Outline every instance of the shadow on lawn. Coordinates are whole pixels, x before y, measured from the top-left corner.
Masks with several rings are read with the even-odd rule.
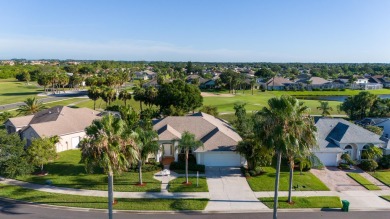
[[[4,93],[0,95],[2,96],[19,96],[32,95],[40,93],[41,92],[19,92],[15,93]]]

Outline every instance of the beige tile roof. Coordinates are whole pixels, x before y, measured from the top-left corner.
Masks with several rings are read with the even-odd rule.
[[[48,137],[56,135],[60,136],[72,133],[84,131],[85,128],[91,124],[93,120],[100,118],[98,114],[100,112],[85,108],[73,108],[62,106],[57,106],[49,109],[44,110],[36,114],[32,119],[29,125],[40,137],[44,136]]]
[[[19,128],[27,126],[30,122],[34,116],[35,115],[30,115],[26,116],[12,118],[9,118],[9,122],[11,122],[15,127]]]
[[[275,77],[270,79],[265,83],[269,86],[285,86],[285,84],[288,84],[295,83],[286,78],[280,77]]]
[[[230,151],[235,150],[238,142],[242,140],[240,136],[234,131],[230,125],[225,122],[210,115],[205,113],[197,113],[190,116],[170,116],[156,122],[154,126],[154,130],[158,132],[159,136],[159,140],[168,140],[179,139],[184,131],[188,131],[194,134],[197,139],[202,141],[204,145],[204,148],[200,148],[195,152],[214,151]]]

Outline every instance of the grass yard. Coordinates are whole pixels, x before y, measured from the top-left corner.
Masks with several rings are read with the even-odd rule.
[[[299,191],[329,191],[329,188],[310,172],[304,172],[300,175],[299,171],[294,171],[293,184],[294,190]],[[253,177],[247,178],[248,183],[253,191],[257,192],[260,191],[274,191],[275,178],[276,174],[276,170],[272,167],[264,167],[265,173],[261,175]],[[282,167],[281,169],[279,187],[279,191],[288,191],[289,173],[287,167]]]
[[[272,92],[273,94],[278,95],[286,94],[294,96],[346,96],[355,95],[359,94],[362,90],[353,90],[347,89],[344,91],[269,91],[267,92]],[[373,94],[379,95],[382,94],[390,94],[390,89],[380,89],[376,90],[366,90],[369,92]]]
[[[204,97],[203,105],[208,105],[217,106],[220,113],[225,113],[227,112],[234,113],[233,107],[236,102],[243,102],[247,103],[246,108],[248,113],[255,111],[261,110],[264,106],[268,106],[267,102],[270,98],[278,96],[284,94],[293,95],[288,92],[280,92],[276,93],[268,91],[264,92],[256,91],[253,96],[249,91],[246,91],[245,94],[239,93],[231,97],[227,96],[212,96]],[[316,108],[321,104],[316,100],[304,100],[305,105],[311,109],[310,113],[314,115],[318,115],[322,113]],[[332,114],[345,114],[342,112],[338,113],[335,109],[337,109],[337,105],[341,104],[341,102],[333,101],[328,101],[330,106],[333,108]]]
[[[39,93],[43,92],[43,88],[39,87],[36,83],[37,82],[32,82],[28,85],[27,86],[25,82],[18,82],[15,78],[15,80],[4,79],[0,79],[0,103],[1,105],[19,102],[23,102],[25,100],[29,97],[33,97],[37,95]]]
[[[377,179],[383,183],[388,186],[390,186],[390,171],[388,170],[378,170],[375,172],[371,172],[370,174]]]
[[[85,172],[84,165],[79,163],[81,155],[80,150],[70,150],[59,153],[57,160],[44,166],[44,169],[50,173],[46,176],[35,176],[31,175],[18,177],[16,179],[38,184],[45,184],[47,180],[50,180],[54,186],[82,189],[99,190],[107,190],[107,174],[88,174]],[[154,172],[143,172],[143,180],[146,185],[144,186],[137,186],[138,180],[138,173],[132,172],[127,172],[114,176],[114,191],[133,192],[157,192],[161,191],[161,182],[153,178]]]
[[[205,177],[199,177],[199,183],[197,188],[196,184],[196,180],[197,181],[196,177],[189,177],[189,181],[190,183],[191,181],[192,185],[185,185],[182,183],[186,181],[185,177],[179,177],[175,179],[170,181],[169,183],[169,187],[168,191],[171,192],[208,192],[208,187],[207,182]]]
[[[390,202],[390,196],[379,196],[384,199],[385,199],[385,200]]]
[[[35,190],[27,189],[17,186],[13,186],[0,184],[0,197],[8,198],[25,201],[60,206],[64,206],[86,208],[107,209],[107,203],[108,199],[104,197],[99,197],[83,196],[60,194],[43,192]],[[115,210],[141,210],[166,211],[189,210],[203,210],[209,201],[206,199],[127,199],[117,198],[118,203],[114,207]]]
[[[379,187],[374,184],[358,173],[348,173],[347,175],[366,188],[366,189],[371,190],[382,190]]]
[[[278,200],[278,207],[281,208],[314,208],[341,208],[342,206],[340,198],[335,196],[326,196],[322,197],[292,197],[292,199],[294,203],[292,204],[287,203],[287,197],[279,197]],[[259,200],[264,203],[267,207],[272,208],[273,208],[274,204],[274,199],[273,197],[271,198],[260,198]]]

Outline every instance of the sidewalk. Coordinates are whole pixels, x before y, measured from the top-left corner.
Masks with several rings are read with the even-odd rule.
[[[350,203],[350,209],[357,210],[370,210],[377,209],[390,210],[390,203],[378,196],[390,195],[390,190],[377,190],[369,191],[371,190],[362,191],[358,191],[293,191],[292,196],[300,197],[323,196],[336,196],[340,197],[340,199],[344,200],[348,200]],[[260,198],[261,197],[274,197],[274,192],[255,192],[256,197]],[[279,197],[288,197],[288,191],[279,191]]]
[[[10,185],[19,186],[25,188],[32,189],[44,192],[73,195],[89,196],[102,197],[108,197],[108,191],[90,190],[78,189],[59,187],[44,185],[34,184],[11,179],[0,178],[0,183]],[[197,192],[175,193],[171,193],[167,192],[114,192],[114,196],[117,198],[148,198],[171,199],[200,199],[204,198],[209,199],[209,192]]]

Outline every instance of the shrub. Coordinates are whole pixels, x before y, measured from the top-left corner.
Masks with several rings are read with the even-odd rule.
[[[245,177],[250,177],[251,175],[247,172],[243,175],[245,175]]]
[[[344,163],[340,163],[339,166],[339,168],[345,170],[349,170],[350,168],[350,166],[348,164]]]
[[[366,171],[373,171],[378,168],[378,164],[375,160],[369,159],[367,160],[365,160],[361,161],[360,165],[359,165],[361,169],[365,170]]]
[[[344,162],[345,163],[349,165],[355,165],[355,162],[353,161],[348,153],[345,153],[341,155],[341,158]]]
[[[188,159],[188,163],[191,164],[189,163],[193,164],[197,164],[195,155],[193,154],[189,154]],[[179,154],[178,157],[178,161],[184,163],[185,163],[185,154]]]
[[[149,163],[142,165],[142,172],[153,172],[161,170],[163,168],[161,164],[157,162],[155,163]],[[135,165],[130,168],[130,171],[137,172],[138,172],[138,165]]]
[[[192,163],[188,163],[188,170],[190,171],[194,171],[205,172],[205,165],[200,165]],[[183,162],[172,162],[170,165],[170,170],[185,170],[185,163]]]
[[[382,168],[386,169],[390,168],[390,155],[385,155],[380,159],[379,164]]]

